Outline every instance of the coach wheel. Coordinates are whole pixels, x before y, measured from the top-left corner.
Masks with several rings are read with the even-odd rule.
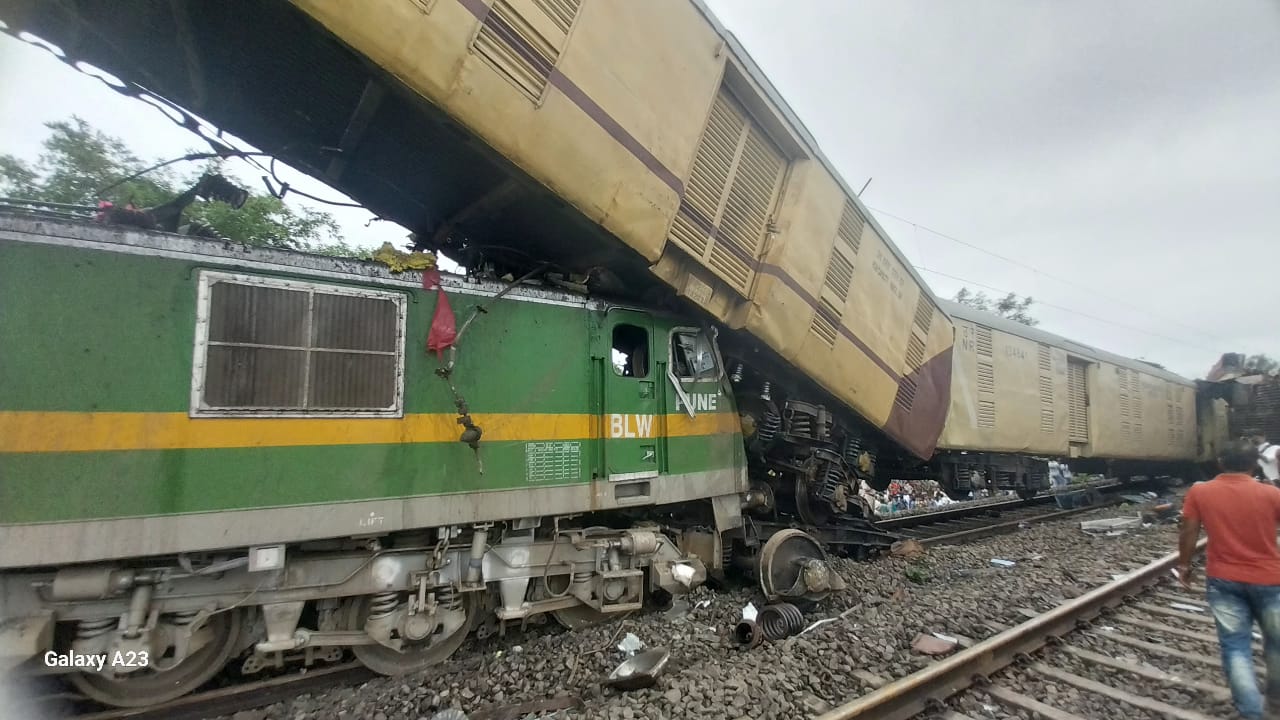
[[[103,704],[119,707],[144,707],[171,701],[197,689],[216,675],[226,664],[237,645],[243,623],[241,611],[237,609],[213,614],[193,635],[192,640],[197,649],[172,668],[158,671],[141,669],[122,675],[109,673],[75,673],[68,676],[70,684],[87,697]]]

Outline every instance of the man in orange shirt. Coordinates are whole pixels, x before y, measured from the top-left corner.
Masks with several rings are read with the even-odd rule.
[[[1266,689],[1268,717],[1280,717],[1280,551],[1277,547],[1277,527],[1280,522],[1280,488],[1256,481],[1252,476],[1258,461],[1257,447],[1245,439],[1228,443],[1218,456],[1223,472],[1210,481],[1193,485],[1184,498],[1179,545],[1179,579],[1189,589],[1191,572],[1190,564],[1202,525],[1208,536],[1206,575],[1207,598],[1217,626],[1223,667],[1237,710],[1243,718],[1263,718],[1263,702],[1254,673],[1251,642],[1254,621],[1262,628],[1267,676]]]

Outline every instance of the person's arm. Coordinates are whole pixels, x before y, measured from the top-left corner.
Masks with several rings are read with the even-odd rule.
[[[1199,537],[1201,529],[1201,523],[1196,495],[1193,487],[1185,497],[1179,534],[1179,551],[1178,574],[1179,581],[1185,588],[1190,589],[1191,571],[1191,563]]]

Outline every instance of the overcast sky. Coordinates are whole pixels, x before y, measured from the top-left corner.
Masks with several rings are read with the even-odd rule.
[[[949,298],[965,283],[1033,295],[1042,328],[1110,351],[1159,362],[1188,377],[1200,377],[1224,351],[1280,353],[1280,2],[1265,0],[994,1],[708,0],[716,13],[750,51],[853,188],[874,177],[862,198],[937,294]],[[34,157],[46,121],[78,113],[150,157],[168,157],[200,145],[150,107],[127,101],[24,44],[0,36],[0,151]],[[405,230],[381,222],[365,228],[368,212],[337,212],[349,239],[364,245],[401,241]],[[258,186],[257,172],[243,171],[240,179]],[[303,189],[336,198],[338,193],[313,186]]]

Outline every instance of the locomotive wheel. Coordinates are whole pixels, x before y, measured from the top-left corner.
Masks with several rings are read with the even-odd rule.
[[[356,658],[369,669],[381,675],[398,676],[421,671],[443,662],[462,645],[473,628],[479,613],[477,593],[472,592],[461,595],[462,608],[466,618],[451,632],[445,631],[420,642],[406,643],[403,650],[399,651],[380,644],[356,645],[351,648]],[[347,627],[354,629],[363,629],[369,613],[370,595],[351,599],[347,605]]]
[[[800,581],[802,562],[812,559],[827,562],[827,556],[821,545],[811,536],[797,529],[788,529],[773,534],[761,549],[758,558],[758,573],[760,588],[770,603],[781,597],[790,601],[800,598],[819,599],[821,594],[807,593]]]
[[[802,476],[796,478],[795,487],[795,502],[798,515],[807,524],[815,527],[825,525],[831,521],[831,510],[824,501],[814,499],[809,492],[809,482]]]
[[[195,634],[195,641],[203,640],[203,644],[178,664],[170,669],[158,671],[143,669],[124,675],[115,675],[108,673],[73,673],[67,678],[71,685],[87,697],[103,704],[119,707],[143,707],[170,701],[195,690],[207,682],[224,667],[237,645],[242,628],[243,617],[239,609],[213,614]]]

